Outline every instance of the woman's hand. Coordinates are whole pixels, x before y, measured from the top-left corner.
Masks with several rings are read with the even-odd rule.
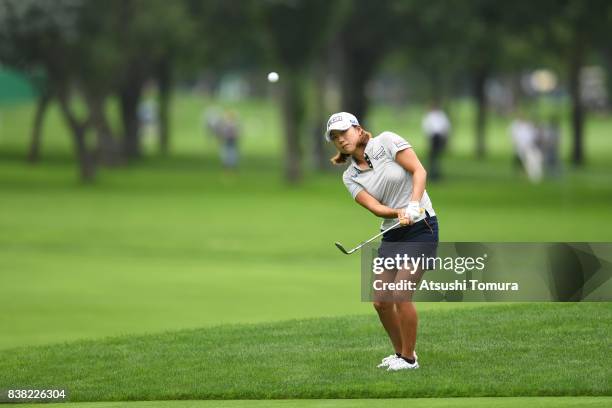
[[[410,201],[408,206],[405,211],[405,216],[409,218],[410,218],[413,223],[417,221],[423,214],[424,213],[424,209],[420,207],[420,203],[417,201]]]
[[[400,224],[404,226],[412,224],[412,222],[410,216],[406,213],[406,209],[397,209],[397,217]]]

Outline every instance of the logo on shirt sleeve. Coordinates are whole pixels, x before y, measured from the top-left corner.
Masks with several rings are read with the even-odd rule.
[[[381,159],[384,155],[385,153],[384,148],[385,147],[381,146],[380,147],[372,156],[373,159],[377,160]]]

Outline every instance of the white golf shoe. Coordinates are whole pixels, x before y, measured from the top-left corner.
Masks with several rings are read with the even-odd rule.
[[[419,365],[417,360],[415,359],[414,363],[412,364],[408,362],[402,358],[398,358],[394,360],[389,364],[387,371],[396,371],[410,369],[415,369],[419,368]]]
[[[388,368],[392,361],[393,361],[397,359],[401,359],[395,354],[392,354],[382,359],[381,363],[378,366],[377,364],[377,368]]]
[[[378,368],[386,368],[390,366],[395,360],[403,360],[395,354],[392,354],[382,359],[381,363],[376,367]],[[418,358],[416,352],[414,352],[414,357],[416,361]]]

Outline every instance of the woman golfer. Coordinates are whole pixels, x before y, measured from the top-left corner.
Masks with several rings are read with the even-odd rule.
[[[399,220],[401,225],[384,233],[378,253],[379,257],[395,258],[397,254],[415,257],[426,257],[435,256],[438,240],[438,222],[426,189],[426,171],[408,142],[397,134],[390,132],[384,132],[375,137],[362,128],[354,115],[342,111],[332,115],[327,123],[326,140],[333,142],[338,152],[331,160],[335,164],[350,163],[343,175],[343,181],[355,201],[383,220],[381,228],[386,230]],[[374,306],[394,348],[395,353],[383,359],[378,366],[393,371],[407,369],[415,369],[419,367],[415,350],[418,316],[411,297],[412,292],[394,292],[382,291],[374,296]],[[382,276],[384,282],[401,282],[407,280],[418,283],[423,273],[423,267],[415,268],[413,263],[408,268],[404,265],[384,272]]]

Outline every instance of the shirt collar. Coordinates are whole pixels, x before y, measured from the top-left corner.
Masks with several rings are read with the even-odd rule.
[[[358,165],[353,157],[354,156],[350,156],[352,166],[358,170],[358,171],[363,172],[373,170],[373,168],[361,169]],[[364,154],[367,154],[368,147],[372,139],[373,138],[370,138],[367,143],[364,149]]]

